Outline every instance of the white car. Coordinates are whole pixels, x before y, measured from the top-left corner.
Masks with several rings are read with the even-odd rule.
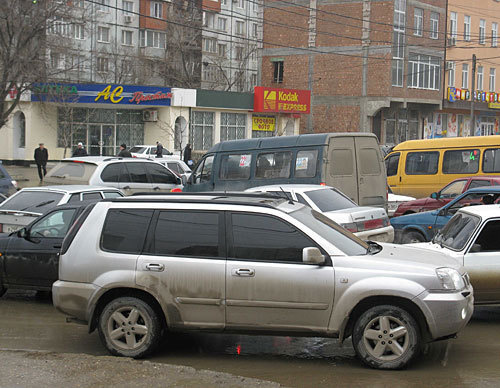
[[[389,186],[388,187],[388,209],[387,214],[388,212],[389,217],[393,217],[399,205],[406,202],[415,200],[415,198],[414,197],[399,195],[393,193]]]
[[[132,147],[129,150],[133,158],[156,158],[156,145],[136,145]],[[179,159],[180,157],[179,155],[175,155],[171,152],[165,148],[163,148],[163,153],[162,158],[172,158]]]
[[[335,188],[327,186],[318,185],[296,184],[287,184],[285,185],[275,185],[261,186],[248,189],[245,191],[252,192],[263,192],[276,194],[288,198],[306,205],[317,211],[318,211],[364,240],[368,240],[382,242],[393,242],[394,238],[394,229],[390,224],[389,219],[385,210],[378,207],[361,207]]]
[[[172,171],[181,178],[185,177],[186,182],[191,175],[192,171],[187,164],[183,161],[179,159],[161,158],[157,158],[159,159],[155,159],[156,162],[161,164],[166,167]]]

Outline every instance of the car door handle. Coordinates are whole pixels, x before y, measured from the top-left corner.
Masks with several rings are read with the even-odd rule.
[[[251,269],[234,269],[232,270],[232,274],[233,276],[246,277],[254,277],[255,275],[255,270]]]
[[[164,270],[164,266],[163,264],[155,263],[150,263],[145,266],[146,270],[150,271],[161,272]]]

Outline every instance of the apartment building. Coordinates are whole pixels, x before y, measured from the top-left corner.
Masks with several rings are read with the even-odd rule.
[[[500,110],[500,83],[498,79],[500,72],[500,61],[498,45],[498,32],[500,20],[500,2],[493,0],[483,0],[474,3],[466,0],[449,0],[448,7],[448,19],[445,73],[445,88],[443,98],[443,109],[429,116],[426,120],[424,128],[424,136],[428,138],[500,134],[499,128]],[[473,80],[474,67],[472,56],[476,55],[475,76]],[[474,119],[472,123],[471,106],[474,102]]]
[[[444,58],[444,48],[446,17],[446,0],[388,0],[384,1],[354,0],[347,2],[321,2],[314,0],[300,2],[264,0],[264,46],[262,56],[262,85],[301,89],[310,89],[312,96],[311,114],[301,116],[301,132],[369,131],[377,134],[381,143],[395,144],[408,139],[421,138],[424,119],[427,113],[440,108],[442,103],[442,66]]]
[[[253,88],[258,84],[259,62],[260,51],[262,47],[262,14],[260,0],[203,0],[202,84],[202,88],[207,89],[246,92],[253,92]]]

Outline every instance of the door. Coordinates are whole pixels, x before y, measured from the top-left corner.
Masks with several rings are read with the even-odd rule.
[[[89,125],[89,144],[88,151],[89,155],[93,156],[97,156],[101,155],[101,151],[100,147],[101,141],[101,126],[99,125]]]
[[[369,137],[361,136],[354,138],[356,149],[356,162],[358,174],[358,204],[361,206],[372,206],[385,207],[387,200],[387,180],[381,152],[375,137]]]
[[[440,182],[439,168],[440,152],[436,151],[413,151],[403,153],[401,158],[405,158],[400,168],[401,180],[401,185],[400,194],[412,196],[416,198],[423,198],[429,196],[433,192],[437,191],[443,186]]]
[[[146,162],[125,162],[125,167],[129,174],[120,175],[119,188],[123,191],[126,196],[139,192],[149,192],[153,190],[151,182],[149,180],[145,166]]]
[[[474,297],[476,303],[500,303],[500,297],[500,220],[489,220],[484,226],[471,247],[470,247],[464,258],[464,265],[470,277],[471,283],[474,289]]]
[[[357,203],[359,203],[358,191],[358,179],[356,167],[356,161],[354,141],[354,137],[333,137],[329,139],[328,157],[328,162],[326,165],[326,184],[334,187],[340,190],[352,200]]]
[[[187,185],[185,186],[184,191],[190,192],[194,192],[213,191],[215,187],[214,179],[213,175],[214,161],[215,155],[208,155],[203,159],[199,162],[197,166],[191,175]]]
[[[116,152],[114,144],[115,144],[115,125],[102,125],[101,129],[102,133],[101,138],[101,156],[115,156]]]
[[[145,252],[138,260],[136,282],[140,286],[151,290],[160,297],[163,305],[167,307],[167,321],[169,328],[223,329],[225,324],[225,262],[226,262],[223,231],[220,227],[224,214],[215,211],[163,210],[156,213]]]
[[[310,265],[302,262],[302,248],[317,246],[313,241],[290,224],[279,218],[266,215],[236,212],[227,214],[228,258],[226,269],[226,329],[242,328],[257,330],[267,330],[324,331],[328,324],[334,298],[334,272],[331,264],[321,265]]]
[[[387,156],[385,160],[386,172],[387,178],[387,182],[391,189],[394,194],[400,194],[400,187],[401,176],[399,170],[400,152],[396,153],[393,153]]]
[[[179,181],[178,183],[179,178],[173,173],[163,166],[157,163],[146,163],[145,167],[150,179],[152,186],[152,191],[161,191],[170,192],[174,188],[180,188]]]
[[[76,216],[77,209],[61,209],[50,213],[40,219],[27,229],[29,234],[25,237],[20,237],[16,234],[10,237],[7,248],[3,255],[5,277],[7,285],[27,286],[37,288],[50,288],[53,282],[58,279],[58,271],[59,253],[63,239]]]

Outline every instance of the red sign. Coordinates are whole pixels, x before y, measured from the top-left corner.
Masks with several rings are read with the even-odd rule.
[[[281,113],[304,114],[310,114],[311,96],[311,92],[308,90],[282,89],[262,87],[255,87],[254,94],[254,112],[270,112]]]

